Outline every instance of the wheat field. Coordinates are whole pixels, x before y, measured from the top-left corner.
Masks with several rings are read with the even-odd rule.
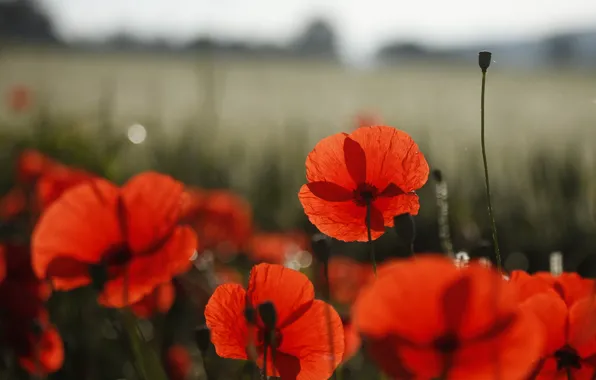
[[[0,51],[0,91],[5,95],[13,85],[25,85],[33,89],[35,109],[43,108],[51,119],[67,120],[73,128],[97,130],[100,119],[108,119],[116,132],[123,134],[134,122],[149,125],[149,140],[156,127],[169,138],[190,127],[204,133],[220,155],[233,154],[231,146],[242,147],[242,163],[235,166],[233,180],[239,188],[247,187],[266,150],[273,145],[282,153],[279,161],[290,180],[287,201],[297,210],[293,193],[303,179],[303,157],[320,137],[354,128],[354,116],[361,111],[377,113],[382,121],[411,133],[427,155],[432,167],[442,169],[449,179],[455,211],[465,220],[472,217],[470,198],[482,193],[482,165],[479,158],[480,72],[474,55],[467,64],[459,66],[423,63],[363,70],[315,61],[263,60],[200,55],[159,55],[147,53],[84,53],[54,48],[5,46]],[[547,167],[545,177],[555,183],[567,165],[582,174],[578,186],[582,203],[574,205],[573,216],[589,228],[596,227],[596,183],[593,179],[596,136],[596,73],[539,70],[523,71],[500,67],[496,55],[487,78],[486,115],[488,156],[497,204],[523,198],[525,217],[536,224],[549,217],[558,192],[538,185],[532,174],[538,157],[545,158],[539,162],[558,162],[557,167]],[[35,113],[17,114],[5,108],[0,114],[2,128],[26,128]]]

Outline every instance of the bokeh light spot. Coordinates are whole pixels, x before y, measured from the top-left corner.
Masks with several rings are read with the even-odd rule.
[[[134,144],[140,144],[144,142],[147,136],[147,132],[145,127],[140,124],[134,124],[128,128],[128,130],[127,135],[129,140]]]

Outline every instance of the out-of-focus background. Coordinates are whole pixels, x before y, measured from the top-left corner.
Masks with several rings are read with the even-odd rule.
[[[591,236],[596,226],[596,190],[593,145],[596,141],[596,4],[588,0],[544,1],[539,4],[528,0],[484,4],[470,1],[391,3],[383,1],[241,1],[77,0],[1,0],[0,7],[0,130],[6,166],[14,147],[37,145],[66,161],[122,180],[132,173],[151,168],[167,172],[193,185],[234,188],[251,199],[258,224],[264,229],[282,229],[306,224],[295,194],[304,178],[304,157],[320,138],[339,131],[350,131],[361,123],[386,123],[413,134],[434,169],[442,169],[450,188],[451,221],[456,248],[470,250],[488,236],[479,148],[479,105],[480,73],[476,63],[479,49],[494,52],[487,85],[487,145],[495,198],[494,202],[505,251],[536,252],[535,265],[546,265],[549,251],[562,250],[571,268],[596,248]],[[420,192],[423,205],[419,222],[423,227],[416,245],[422,250],[437,250],[434,190],[432,181]],[[2,173],[8,187],[9,169]]]
[[[493,259],[480,147],[480,72],[476,55],[483,49],[494,53],[487,79],[486,118],[488,159],[500,243],[506,269],[548,270],[550,252],[562,251],[564,269],[596,276],[596,175],[596,2],[592,0],[503,0],[495,3],[474,1],[302,0],[0,0],[0,206],[9,204],[16,159],[23,148],[33,148],[58,161],[122,183],[143,170],[157,170],[201,189],[230,189],[249,200],[253,216],[240,206],[241,221],[257,232],[317,232],[304,215],[296,194],[305,180],[305,156],[324,136],[372,124],[388,124],[412,134],[434,170],[440,170],[448,186],[449,221],[455,250]],[[65,344],[66,362],[50,379],[136,379],[127,346],[97,321],[110,321],[98,310],[94,293],[84,290],[52,296],[49,308]],[[167,316],[160,314],[138,324],[153,335],[170,336],[158,351],[164,358],[170,343],[183,343],[189,351],[175,354],[175,366],[186,369],[181,379],[231,379],[230,371],[241,367],[217,360],[212,349],[203,347],[203,361],[196,348],[192,331],[203,323],[202,309],[213,287],[197,296],[180,286],[189,279],[175,280],[176,300]],[[235,282],[244,282],[251,264],[262,260],[298,264],[318,284],[316,262],[303,246],[289,261],[287,235],[268,235],[261,239],[263,254],[238,255],[233,263],[214,256]],[[334,242],[332,252],[336,261],[332,285],[346,292],[343,302],[332,294],[334,304],[345,319],[360,285],[354,273],[371,270],[366,245]],[[420,192],[421,209],[416,221],[415,252],[440,252],[436,184],[432,177]],[[340,372],[344,380],[378,378],[368,357],[358,353]],[[378,258],[399,255],[395,231],[390,230],[376,243]],[[27,242],[31,220],[25,229],[15,232],[13,225],[0,223],[0,242],[24,233]],[[22,370],[18,379],[31,378]]]

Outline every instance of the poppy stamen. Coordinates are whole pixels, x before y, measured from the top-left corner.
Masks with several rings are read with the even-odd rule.
[[[440,352],[444,354],[448,354],[452,353],[458,349],[460,345],[459,338],[454,334],[448,333],[441,336],[434,341],[433,346]]]
[[[378,197],[379,193],[378,189],[374,186],[367,183],[363,183],[358,185],[358,187],[354,190],[353,195],[354,202],[360,207],[364,207],[373,201]]]
[[[554,356],[557,362],[557,370],[570,369],[574,368],[575,369],[581,369],[581,359],[576,350],[568,346],[566,346],[561,349],[555,352]]]

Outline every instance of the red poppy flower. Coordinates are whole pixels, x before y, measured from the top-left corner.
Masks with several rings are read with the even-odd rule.
[[[119,307],[138,301],[158,286],[189,269],[197,242],[195,234],[190,227],[179,226],[183,185],[167,176],[152,172],[148,172],[136,176],[120,189],[104,179],[91,180],[69,190],[47,209],[40,219],[34,231],[32,239],[34,272],[41,278],[50,278],[56,289],[67,290],[92,283],[91,271],[106,277],[99,301],[108,306]]]
[[[51,373],[55,372],[61,368],[64,361],[64,351],[63,342],[57,330],[51,326],[42,326],[40,333],[34,332],[28,332],[24,340],[19,340],[15,347],[15,352],[21,367],[30,373],[40,375]]]
[[[17,179],[19,183],[32,183],[44,172],[49,168],[57,164],[55,161],[43,154],[35,150],[28,149],[21,152],[17,160]]]
[[[324,234],[345,241],[367,241],[367,228],[366,224],[367,204],[370,202],[372,239],[376,239],[383,234],[386,226],[393,226],[393,220],[396,215],[407,213],[414,215],[418,213],[419,205],[418,198],[414,191],[423,186],[427,180],[429,172],[428,164],[416,144],[408,134],[388,126],[362,127],[350,134],[340,133],[321,140],[309,154],[306,161],[306,174],[308,183],[302,187],[299,193],[299,199],[309,220]]]
[[[267,376],[280,376],[284,379],[311,380],[327,379],[341,362],[344,351],[344,339],[341,321],[336,311],[323,301],[314,300],[314,289],[312,284],[304,274],[278,265],[260,264],[252,268],[247,291],[237,284],[221,284],[214,292],[205,309],[206,322],[211,332],[211,339],[218,355],[225,358],[249,359],[246,351],[250,340],[254,341],[259,356],[257,363],[262,369],[264,346],[264,325],[261,319],[257,320],[256,331],[248,327],[244,317],[247,303],[255,307],[267,301],[272,302],[277,312],[275,337],[277,344],[275,351],[267,353]],[[326,317],[327,311],[331,317],[331,328],[333,339],[333,351],[331,350]]]
[[[380,119],[377,115],[370,112],[360,112],[356,117],[356,122],[357,128],[365,127],[369,127],[373,126],[380,125]]]
[[[202,250],[214,250],[218,255],[226,257],[243,249],[251,235],[252,229],[252,212],[249,204],[241,197],[227,190],[215,190],[205,191],[197,189],[188,189],[185,195],[183,217],[184,221],[193,227],[198,235]]]
[[[344,354],[342,361],[344,363],[350,360],[359,350],[361,346],[361,339],[359,334],[357,330],[353,324],[348,320],[342,320],[344,333],[344,345],[345,349]]]
[[[184,346],[178,345],[174,345],[167,349],[166,360],[166,370],[170,380],[187,380],[192,367],[192,360],[188,351]]]
[[[20,85],[12,87],[8,95],[8,104],[11,110],[18,112],[22,112],[28,109],[31,105],[31,92],[29,88],[25,86]]]
[[[466,268],[456,268],[450,259],[440,256],[424,256],[387,264],[378,270],[378,278],[363,290],[353,309],[353,321],[357,328],[370,342],[369,346],[374,359],[390,375],[400,379],[425,379],[438,378],[461,379],[493,379],[498,368],[498,378],[511,380],[524,379],[539,356],[543,347],[543,336],[534,316],[519,309],[515,289],[494,270],[472,263]]]
[[[164,314],[168,312],[173,304],[176,296],[174,285],[169,281],[158,286],[150,293],[144,296],[142,299],[131,305],[131,309],[139,318],[149,318],[155,314]]]
[[[330,290],[331,297],[336,301],[343,304],[352,304],[356,299],[361,289],[374,275],[371,265],[358,262],[346,256],[334,256],[329,259],[329,266],[328,270]]]
[[[574,273],[563,273],[559,276],[554,276],[548,273],[539,273],[532,276],[522,271],[514,271],[510,277],[511,283],[519,288],[521,308],[534,313],[542,322],[546,338],[546,343],[541,360],[536,367],[533,378],[542,380],[567,379],[569,374],[575,379],[592,379],[596,374],[596,326],[594,322],[596,318],[596,301],[592,295],[594,284],[593,280],[587,280]]]
[[[239,284],[243,284],[244,280],[242,274],[237,270],[233,268],[227,267],[223,265],[216,265],[215,270],[215,274],[219,285],[220,284],[230,283]]]
[[[251,257],[255,262],[265,262],[277,264],[283,264],[293,256],[309,249],[310,241],[307,235],[298,232],[292,233],[258,233],[252,236],[250,241],[248,250]]]
[[[64,358],[64,352],[61,338],[55,328],[50,325],[47,312],[44,305],[50,294],[50,287],[35,276],[32,271],[29,250],[27,246],[6,245],[0,247],[6,271],[6,278],[0,284],[0,303],[3,308],[0,325],[4,327],[3,335],[6,341],[13,350],[21,366],[30,373],[44,374],[57,371],[61,366]]]

